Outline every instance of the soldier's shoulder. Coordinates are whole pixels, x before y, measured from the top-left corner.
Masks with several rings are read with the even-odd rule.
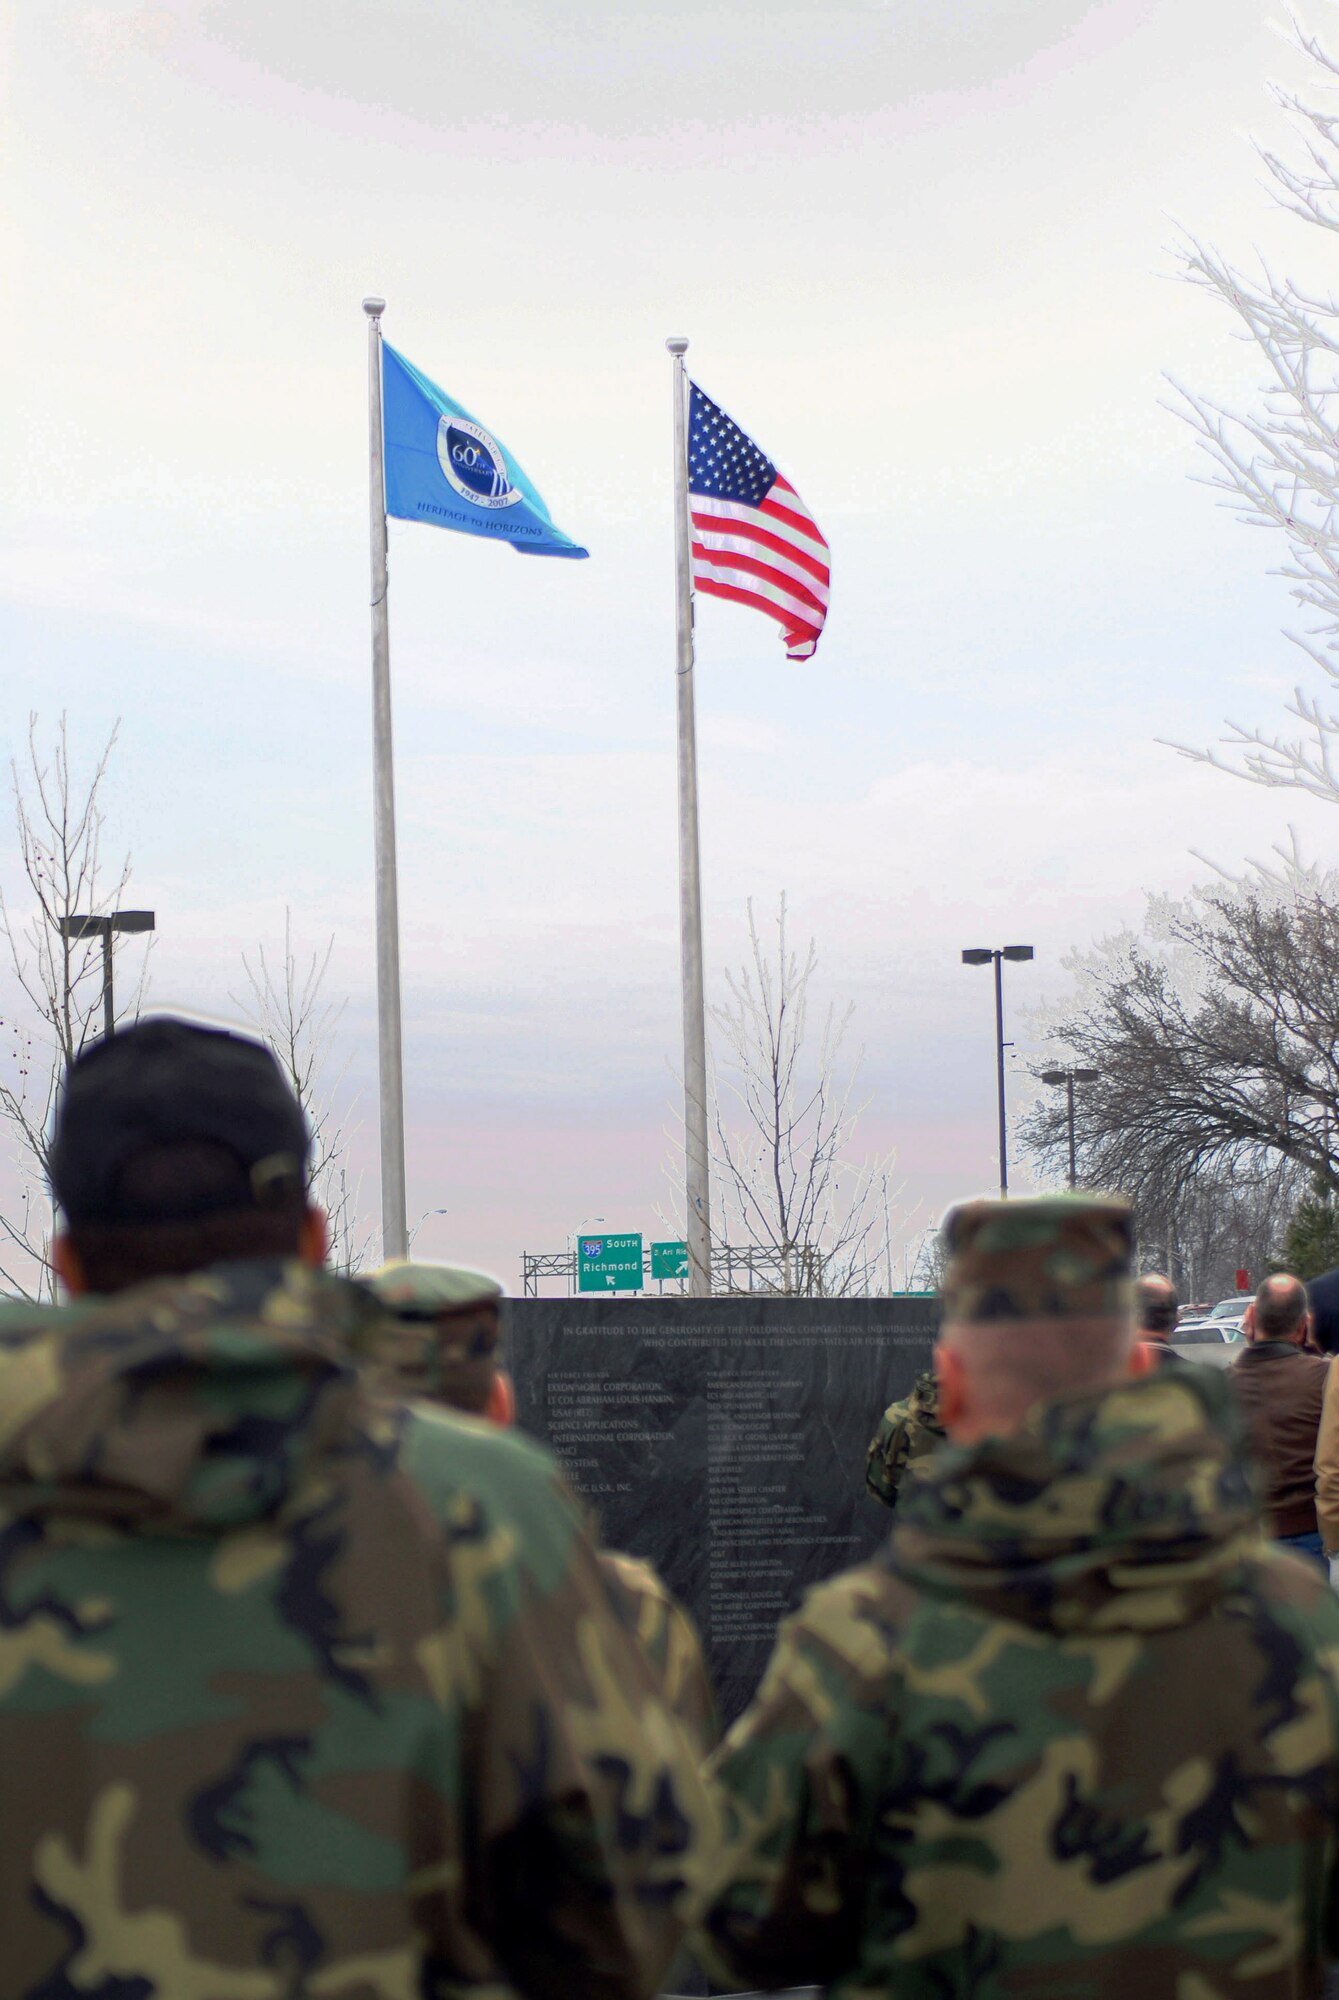
[[[9,1298],[0,1300],[0,1345],[16,1346],[35,1338],[47,1338],[89,1321],[93,1315],[91,1303],[63,1304]]]
[[[646,1560],[620,1551],[600,1550],[600,1562],[607,1575],[634,1598],[669,1609],[675,1606],[676,1602],[654,1566]]]
[[[902,1639],[920,1607],[921,1594],[877,1559],[842,1572],[808,1590],[798,1610],[781,1628],[789,1648],[819,1651],[828,1658],[835,1673],[862,1695],[880,1696],[896,1672]]]
[[[566,1525],[577,1518],[576,1505],[554,1458],[546,1449],[515,1431],[502,1429],[488,1421],[421,1403],[407,1404],[399,1451],[399,1464],[437,1516],[454,1511],[462,1498],[477,1504],[498,1520],[505,1518],[538,1533],[559,1517]]]
[[[1319,1564],[1275,1543],[1264,1542],[1248,1556],[1242,1569],[1246,1584],[1266,1615],[1274,1613],[1292,1623],[1300,1622],[1316,1633],[1319,1643],[1329,1648],[1339,1642],[1339,1602]]]

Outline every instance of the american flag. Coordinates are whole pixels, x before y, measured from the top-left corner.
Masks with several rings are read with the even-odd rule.
[[[807,659],[814,654],[827,612],[830,574],[828,545],[796,491],[757,446],[695,383],[690,383],[688,482],[692,532],[692,577],[698,590],[756,608],[781,624],[789,659]]]

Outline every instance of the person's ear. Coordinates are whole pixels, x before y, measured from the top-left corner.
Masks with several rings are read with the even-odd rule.
[[[950,1429],[962,1419],[967,1404],[966,1371],[961,1354],[951,1345],[940,1341],[934,1349],[933,1362],[938,1388],[938,1416],[945,1429]]]
[[[503,1428],[511,1427],[515,1422],[516,1407],[514,1386],[508,1371],[499,1368],[495,1373],[488,1400],[483,1414],[487,1420]]]
[[[70,1238],[61,1232],[53,1238],[51,1256],[52,1266],[57,1277],[67,1292],[74,1297],[86,1294],[89,1289],[82,1259]]]
[[[1248,1342],[1253,1342],[1256,1337],[1255,1312],[1255,1301],[1251,1300],[1244,1310],[1242,1326],[1242,1339]]]
[[[1153,1343],[1136,1339],[1131,1345],[1128,1363],[1128,1376],[1134,1379],[1142,1378],[1152,1372],[1158,1364],[1159,1357]]]
[[[319,1206],[309,1205],[304,1214],[299,1235],[298,1256],[300,1261],[314,1268],[323,1268],[327,1261],[329,1249],[329,1231],[327,1214]]]

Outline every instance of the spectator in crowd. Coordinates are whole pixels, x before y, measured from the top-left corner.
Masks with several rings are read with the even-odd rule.
[[[1339,1268],[1308,1281],[1307,1286],[1312,1322],[1311,1337],[1314,1348],[1320,1353],[1332,1355],[1339,1351]]]
[[[1181,1358],[1173,1352],[1171,1344],[1177,1323],[1179,1304],[1177,1293],[1168,1277],[1158,1273],[1147,1273],[1138,1280],[1135,1287],[1136,1326],[1139,1339],[1148,1346],[1157,1365],[1175,1364]]]
[[[1317,1993],[1338,1907],[1333,1867],[1339,1812],[1339,1604],[1314,1567],[1261,1540],[1234,1393],[1218,1371],[1191,1367],[1153,1371],[1135,1338],[1130,1279],[1132,1220],[1126,1204],[1075,1197],[971,1203],[949,1216],[938,1375],[947,1442],[902,1493],[883,1555],[816,1588],[786,1626],[755,1702],[727,1736],[712,1768],[734,1815],[705,1929],[720,1970],[754,1986],[812,1981],[849,1994],[1083,1994],[1090,2000],[1248,1992],[1263,2000]]]
[[[1263,1281],[1244,1317],[1242,1332],[1246,1345],[1229,1374],[1247,1417],[1262,1487],[1267,1532],[1275,1539],[1324,1564],[1316,1507],[1316,1458],[1323,1399],[1330,1367],[1328,1359],[1306,1350],[1310,1324],[1307,1291],[1299,1279],[1279,1273]]]
[[[161,1018],[100,1041],[67,1072],[49,1157],[63,1221],[54,1256],[73,1305],[0,1313],[0,1990],[7,1994],[218,2000],[275,1994],[374,2000],[448,1991],[643,2000],[655,1992],[714,1821],[691,1754],[610,1599],[582,1520],[547,1453],[515,1436],[377,1395],[350,1357],[373,1339],[379,1315],[365,1289],[323,1273],[324,1219],[306,1195],[308,1140],[299,1106],[268,1051],[246,1039]]]
[[[384,1315],[372,1351],[394,1390],[406,1397],[422,1397],[507,1427],[515,1420],[515,1399],[510,1377],[499,1364],[502,1288],[484,1274],[452,1267],[393,1261],[367,1281]],[[651,1661],[665,1699],[697,1747],[704,1753],[713,1747],[719,1735],[718,1711],[699,1635],[691,1619],[649,1562],[625,1554],[603,1550],[599,1554],[615,1607]]]
[[[1339,1591],[1339,1392],[1335,1386],[1339,1379],[1339,1368],[1330,1365],[1326,1380],[1315,1455],[1315,1488],[1317,1523],[1332,1582]]]

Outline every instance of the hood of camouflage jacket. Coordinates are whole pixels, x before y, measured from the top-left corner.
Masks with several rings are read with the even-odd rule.
[[[353,1359],[376,1323],[376,1306],[359,1287],[299,1263],[229,1263],[188,1277],[157,1280],[116,1295],[86,1298],[62,1308],[15,1307],[0,1312],[0,1508],[11,1514],[64,1514],[170,1531],[221,1532],[274,1513],[291,1493],[360,1435],[353,1415],[365,1408]]]
[[[986,1613],[1061,1633],[1151,1631],[1178,1625],[1222,1596],[1245,1555],[1259,1546],[1260,1531],[1244,1426],[1225,1375],[1206,1367],[1159,1371],[1110,1391],[1070,1395],[1039,1406],[1020,1433],[936,1452],[921,1479],[904,1487],[886,1559],[894,1571],[924,1593],[970,1603]]]

